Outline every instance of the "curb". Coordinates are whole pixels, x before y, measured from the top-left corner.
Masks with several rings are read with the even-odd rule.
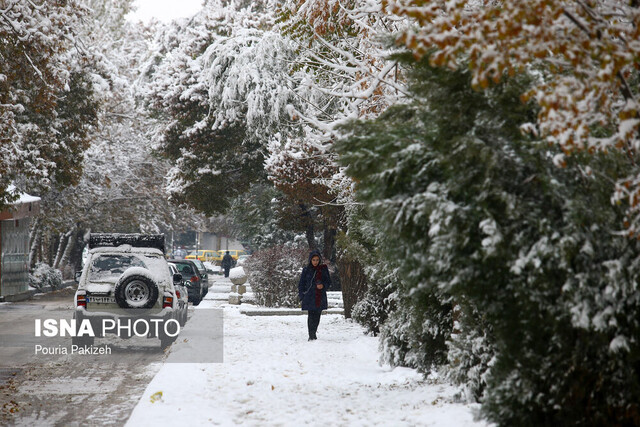
[[[0,301],[3,302],[18,302],[27,300],[32,299],[33,295],[30,290],[17,294],[2,296]]]
[[[10,295],[0,296],[0,302],[19,302],[28,300],[33,299],[36,294],[44,294],[63,289],[76,284],[75,280],[64,280],[59,288],[55,288],[55,289],[50,286],[46,286],[41,289],[30,288],[26,291],[16,294]]]
[[[240,309],[240,313],[249,316],[285,316],[302,315],[306,315],[308,311],[303,311],[299,309],[283,310],[246,310]],[[334,309],[323,310],[322,315],[335,314],[344,315],[344,309]]]
[[[40,294],[49,293],[58,290],[65,289],[65,288],[73,285],[76,284],[75,280],[67,280],[62,282],[62,285],[58,288],[54,288],[50,286],[43,287],[42,289],[31,289],[27,291],[30,295],[29,299],[30,298],[34,298],[35,294]]]

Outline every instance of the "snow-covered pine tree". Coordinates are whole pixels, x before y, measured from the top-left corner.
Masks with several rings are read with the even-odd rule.
[[[548,160],[556,154],[546,145],[527,140],[520,132],[520,124],[533,120],[536,112],[531,106],[520,103],[519,95],[530,82],[511,78],[482,92],[471,90],[471,73],[432,68],[425,60],[412,65],[414,103],[395,106],[376,120],[355,123],[346,129],[348,136],[336,146],[348,173],[357,180],[358,197],[369,207],[373,219],[394,244],[383,248],[388,257],[399,264],[397,308],[382,328],[386,360],[429,370],[433,364],[448,362],[453,378],[465,382],[480,400],[485,417],[502,425],[637,425],[639,418],[640,375],[640,293],[639,286],[640,243],[618,233],[625,211],[611,203],[612,182],[602,178],[627,176],[633,166],[619,153],[570,157],[565,168],[557,168]]]

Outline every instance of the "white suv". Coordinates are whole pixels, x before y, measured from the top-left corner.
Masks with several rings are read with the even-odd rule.
[[[115,234],[90,234],[88,257],[78,281],[78,289],[75,295],[75,308],[74,317],[77,329],[87,318],[96,337],[101,337],[108,333],[115,333],[124,338],[129,338],[134,335],[160,339],[162,348],[166,348],[175,340],[181,321],[178,300],[174,284],[182,283],[182,275],[172,273],[164,256],[164,235]],[[81,334],[73,338],[73,345],[93,345],[94,337]]]

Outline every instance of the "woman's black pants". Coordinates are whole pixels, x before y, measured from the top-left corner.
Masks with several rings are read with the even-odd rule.
[[[322,312],[322,310],[308,310],[308,322],[309,339],[317,339],[316,334]]]

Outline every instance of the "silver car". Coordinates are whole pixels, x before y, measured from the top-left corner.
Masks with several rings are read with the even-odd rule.
[[[101,337],[109,333],[115,333],[124,338],[129,338],[138,331],[125,328],[107,328],[106,325],[133,323],[156,327],[148,330],[147,337],[160,339],[162,348],[168,347],[176,338],[177,333],[173,330],[185,320],[180,308],[181,303],[176,287],[182,283],[181,276],[173,274],[164,256],[164,236],[158,235],[112,234],[90,234],[88,258],[78,279],[79,284],[75,296],[75,307],[74,318],[79,326],[87,318],[93,331],[98,331],[91,336],[83,335],[73,337],[73,345],[92,345],[96,336]]]

